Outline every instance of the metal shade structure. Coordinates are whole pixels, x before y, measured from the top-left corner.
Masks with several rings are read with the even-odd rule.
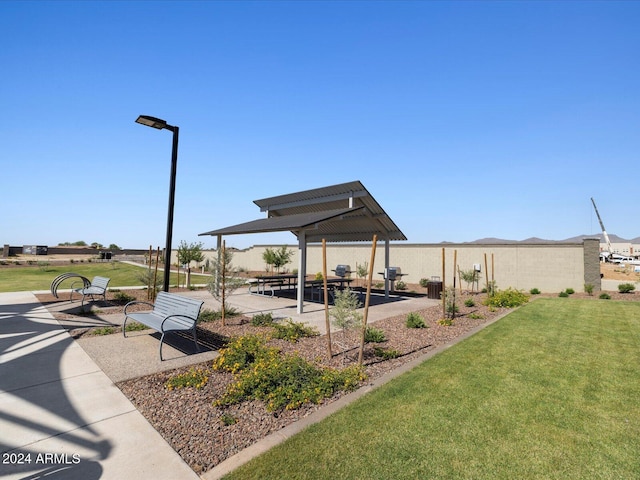
[[[394,240],[408,240],[405,236],[359,180],[341,184],[256,200],[254,202],[268,217],[202,233],[200,235],[218,236],[218,248],[220,248],[222,236],[244,234],[289,231],[297,237],[299,253],[298,283],[303,285],[306,275],[306,244],[311,243],[320,243],[323,239],[329,242],[348,242],[371,241],[375,234],[380,240],[385,242],[385,268],[389,267],[389,241]],[[302,313],[303,306],[302,289],[298,289],[298,313]],[[385,279],[385,292],[388,297],[389,287],[388,280]]]

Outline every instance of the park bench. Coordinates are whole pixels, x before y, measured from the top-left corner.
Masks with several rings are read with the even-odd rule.
[[[95,276],[89,284],[86,278],[80,277],[83,284],[83,288],[73,288],[74,284],[78,282],[73,282],[71,285],[70,301],[72,301],[73,293],[79,293],[82,297],[81,305],[83,308],[85,297],[90,296],[93,301],[95,296],[102,296],[104,301],[106,301],[106,294],[110,278],[98,276]]]
[[[199,347],[197,342],[196,325],[200,310],[204,302],[200,300],[191,299],[186,297],[166,292],[159,292],[154,304],[149,302],[139,301],[133,301],[126,304],[124,308],[124,313],[125,317],[122,326],[123,334],[126,338],[126,323],[128,319],[135,321],[161,333],[159,352],[161,361],[163,360],[162,353],[162,347],[164,339],[166,333],[172,331],[191,331],[197,352],[199,352]],[[133,312],[129,312],[130,307],[137,304],[145,304],[153,307],[153,311]]]

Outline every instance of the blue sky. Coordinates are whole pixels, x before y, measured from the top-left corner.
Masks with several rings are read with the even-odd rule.
[[[0,1],[0,114],[1,243],[53,245],[80,240],[133,248],[164,247],[170,170],[171,132],[149,129],[134,122],[140,113],[162,118],[181,128],[172,243],[203,241],[206,248],[215,246],[213,237],[198,237],[199,233],[262,217],[252,200],[360,179],[412,243],[459,242],[491,237],[519,240],[534,237],[559,240],[600,231],[589,197],[594,197],[608,231],[629,239],[638,236],[640,121],[640,2],[591,1],[393,2],[374,1],[240,2],[17,2]],[[246,247],[254,244],[296,242],[291,233],[227,237],[227,245]]]

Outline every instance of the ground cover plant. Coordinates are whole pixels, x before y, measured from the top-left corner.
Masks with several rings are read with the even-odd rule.
[[[225,477],[229,479],[280,479],[285,471],[288,478],[323,479],[353,479],[477,478],[496,479],[533,478],[543,479],[640,478],[640,405],[640,302],[601,302],[584,299],[543,298],[524,306],[466,340],[444,351],[411,371],[369,394],[322,422],[314,425]]]

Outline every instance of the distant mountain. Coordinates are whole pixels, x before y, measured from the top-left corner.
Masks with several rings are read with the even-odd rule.
[[[605,241],[604,236],[602,233],[587,235],[582,235],[563,240],[562,242],[580,242],[587,238],[599,238],[602,243],[606,242]],[[638,239],[632,240],[625,239],[614,234],[608,234],[611,243],[636,243]]]
[[[518,243],[531,244],[558,243],[581,243],[584,239],[591,238],[596,238],[600,239],[601,243],[604,243],[604,236],[601,232],[596,234],[586,235],[581,235],[561,240],[554,240],[542,239],[537,237],[533,237],[523,240],[511,240],[492,237],[488,237],[464,243],[479,244],[514,244]],[[630,240],[625,239],[614,234],[609,234],[609,238],[612,243],[631,243],[636,244],[640,243],[640,236]],[[444,243],[452,243],[450,242],[441,242]]]

